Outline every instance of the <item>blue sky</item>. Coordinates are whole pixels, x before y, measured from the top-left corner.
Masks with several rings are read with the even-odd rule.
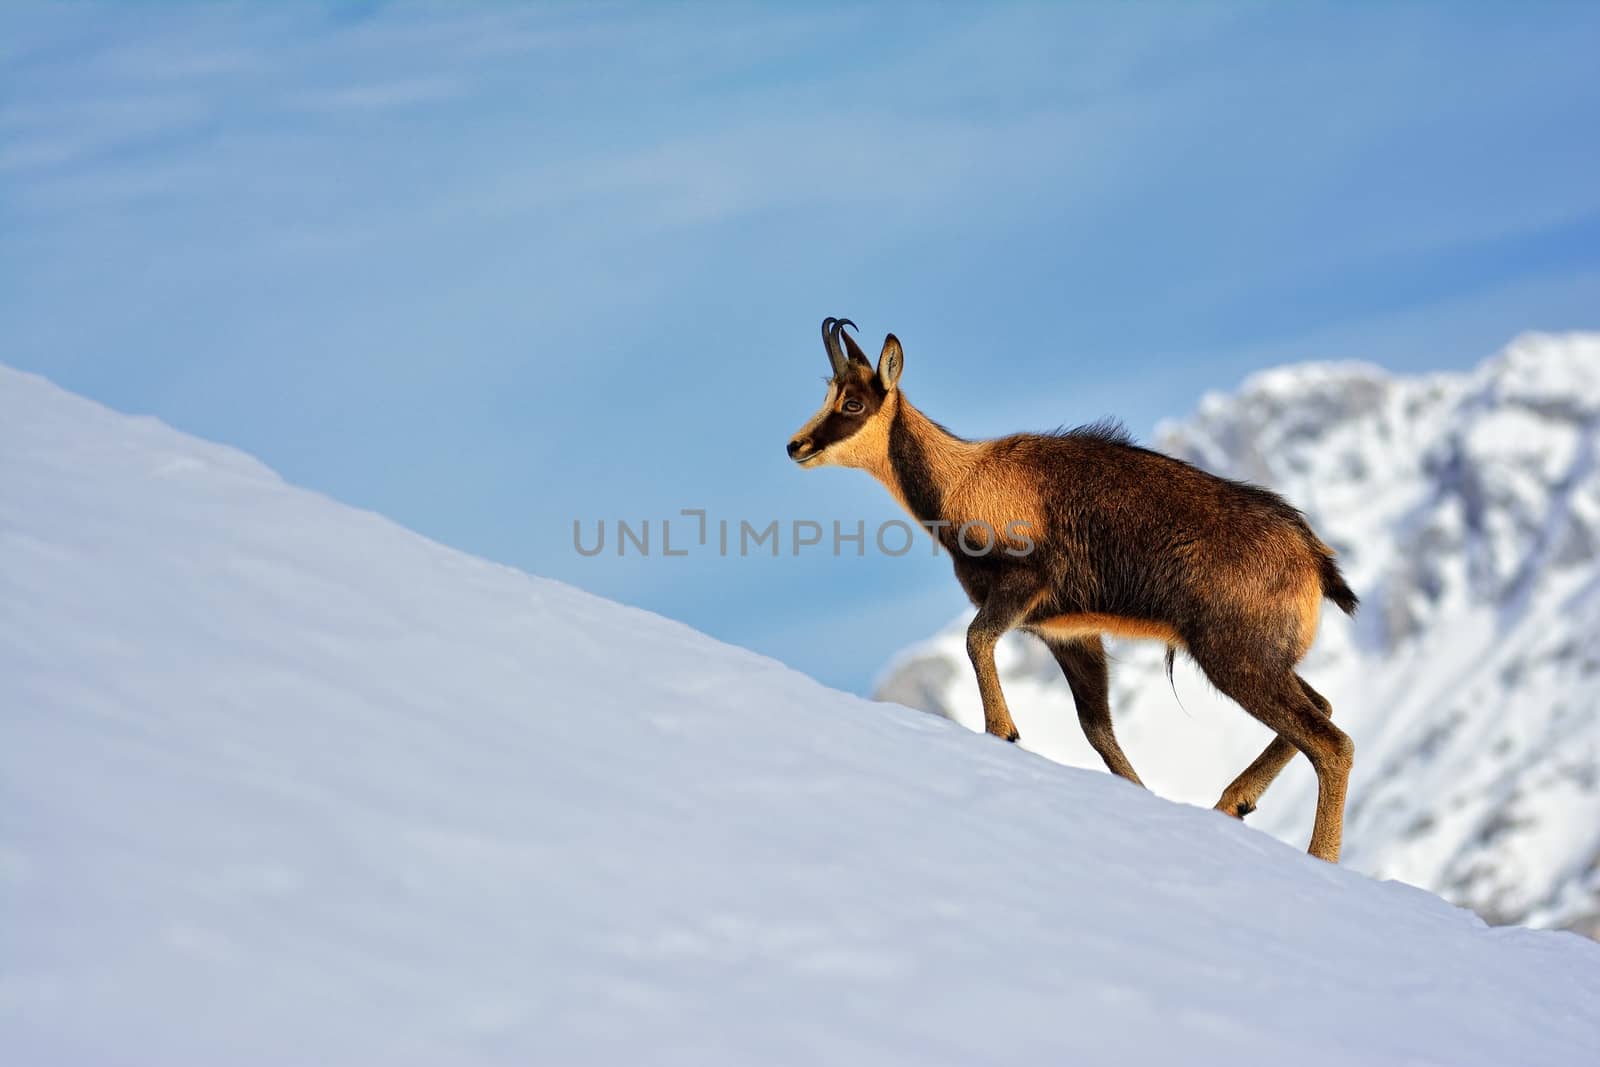
[[[858,472],[794,470],[781,447],[822,398],[821,317],[853,316],[870,348],[890,329],[906,344],[905,392],[958,433],[985,435],[1119,415],[1140,435],[1257,368],[1309,358],[1367,358],[1401,371],[1468,366],[1522,330],[1600,327],[1599,9],[1572,4],[1438,5],[631,6],[6,6],[0,13],[0,359],[105,402],[253,452],[293,481],[382,513],[443,542],[681,619],[845,687],[864,690],[889,654],[950,620],[963,604],[946,563],[919,549],[906,557],[581,557],[572,548],[572,520],[659,519],[696,507],[716,517],[876,524],[897,515],[886,493]]]

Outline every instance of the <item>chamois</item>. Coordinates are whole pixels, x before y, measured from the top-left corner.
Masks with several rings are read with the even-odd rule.
[[[1085,735],[1112,773],[1143,785],[1115,738],[1109,706],[1104,633],[1166,642],[1169,662],[1180,647],[1195,660],[1214,685],[1278,735],[1222,793],[1215,808],[1243,819],[1298,749],[1312,762],[1320,785],[1309,854],[1337,863],[1353,743],[1331,720],[1331,705],[1294,671],[1315,638],[1324,597],[1351,615],[1359,602],[1340,574],[1333,551],[1317,537],[1299,511],[1267,489],[1218,477],[1177,459],[1138,446],[1116,425],[1101,424],[1060,432],[966,441],[927,417],[900,392],[903,350],[895,335],[887,334],[875,369],[846,329],[855,323],[829,317],[821,328],[832,372],[823,406],[787,444],[788,456],[803,468],[831,465],[864,469],[884,485],[907,512],[936,535],[953,560],[956,577],[977,610],[965,642],[980,690],[987,732],[1011,741],[1019,739],[995,670],[994,649],[1000,636],[1017,627],[1045,641],[1066,676]]]

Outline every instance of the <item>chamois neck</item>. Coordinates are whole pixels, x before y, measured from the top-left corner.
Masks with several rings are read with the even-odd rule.
[[[948,517],[944,513],[944,502],[955,487],[971,470],[979,445],[956,436],[926,416],[897,391],[893,401],[895,408],[891,415],[886,461],[883,468],[872,472],[890,491],[907,511],[921,523]]]

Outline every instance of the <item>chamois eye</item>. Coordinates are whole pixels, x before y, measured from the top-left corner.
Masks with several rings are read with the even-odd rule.
[[[854,398],[845,400],[842,410],[848,414],[860,414],[864,409],[864,404],[860,401]]]

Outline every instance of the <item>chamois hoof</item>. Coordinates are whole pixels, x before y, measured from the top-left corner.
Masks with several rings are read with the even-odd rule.
[[[1256,810],[1255,804],[1247,800],[1236,801],[1230,804],[1225,799],[1218,802],[1215,809],[1241,821],[1246,816]]]

